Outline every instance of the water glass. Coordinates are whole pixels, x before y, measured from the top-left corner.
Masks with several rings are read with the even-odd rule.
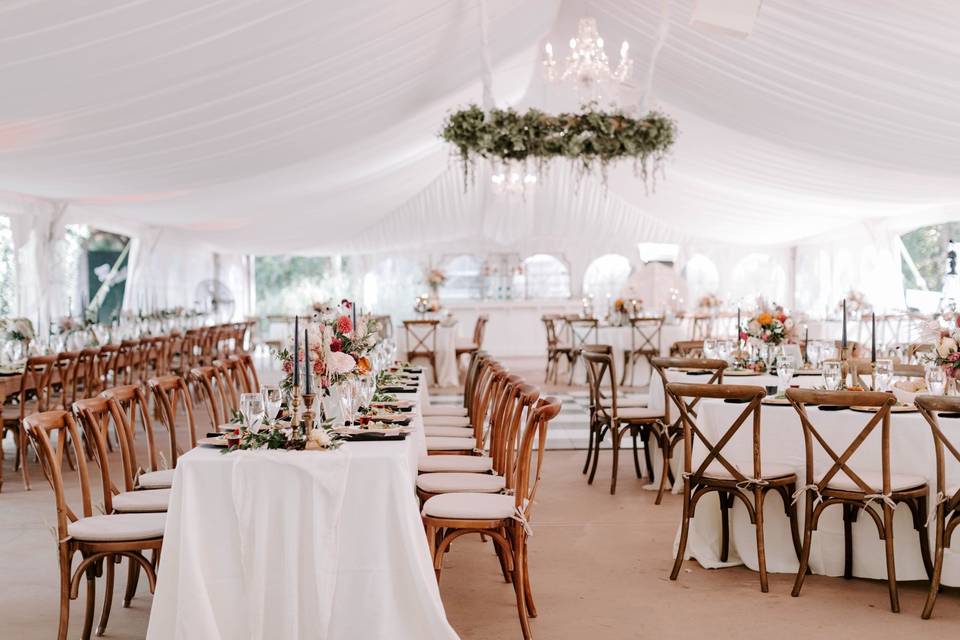
[[[926,369],[925,378],[929,395],[941,396],[944,395],[947,378],[946,373],[941,366],[930,366]]]
[[[275,421],[280,412],[282,401],[282,393],[279,387],[273,386],[262,386],[261,391],[267,420],[271,422]]]
[[[716,347],[717,357],[729,363],[731,361],[731,357],[733,350],[733,340],[724,339],[722,340],[717,340]]]
[[[827,390],[834,391],[841,389],[842,377],[842,362],[837,360],[828,360],[823,363],[823,374],[824,384]]]
[[[880,391],[889,391],[894,372],[893,361],[889,359],[877,359],[874,364],[874,382],[875,390]]]
[[[243,417],[245,425],[255,433],[259,430],[260,417],[264,414],[264,402],[261,394],[255,393],[241,393],[239,399],[239,410]]]
[[[822,347],[821,343],[814,341],[808,341],[806,345],[806,351],[807,359],[811,367],[815,369],[820,367],[822,356]]]
[[[703,351],[704,357],[708,359],[712,359],[717,357],[717,339],[707,338],[703,342]]]
[[[797,365],[795,356],[789,355],[780,355],[777,361],[777,373],[779,381],[778,392],[785,392],[789,385],[794,375]]]

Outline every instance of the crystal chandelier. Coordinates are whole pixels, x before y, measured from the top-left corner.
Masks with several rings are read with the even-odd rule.
[[[629,57],[629,43],[625,41],[621,44],[619,65],[611,71],[609,60],[604,50],[604,41],[598,32],[595,18],[583,18],[579,21],[577,37],[571,39],[569,43],[571,51],[565,62],[565,67],[561,72],[555,59],[552,45],[548,42],[545,46],[546,55],[543,61],[545,76],[551,82],[573,81],[583,104],[602,99],[602,87],[612,82],[621,83],[628,77],[633,65],[633,59]]]
[[[492,188],[495,193],[508,195],[515,194],[524,194],[528,188],[533,188],[537,182],[537,176],[525,171],[521,172],[513,168],[509,168],[493,172],[491,179]]]

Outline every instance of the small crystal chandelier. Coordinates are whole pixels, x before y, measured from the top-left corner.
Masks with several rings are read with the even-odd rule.
[[[492,188],[495,193],[508,195],[515,194],[525,194],[528,188],[534,188],[537,182],[537,176],[525,171],[519,171],[514,168],[506,168],[494,172],[491,176],[491,180]]]
[[[629,55],[629,44],[626,40],[621,45],[619,63],[615,69],[611,70],[608,58],[604,50],[604,40],[599,35],[595,19],[591,18],[583,18],[579,20],[577,36],[569,41],[570,53],[566,60],[566,66],[561,73],[550,42],[545,45],[545,56],[543,63],[546,78],[552,82],[573,81],[583,104],[602,100],[601,87],[612,82],[621,83],[628,77],[633,65],[633,60]]]

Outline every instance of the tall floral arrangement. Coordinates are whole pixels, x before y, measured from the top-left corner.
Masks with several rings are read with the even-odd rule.
[[[960,316],[955,321],[951,322],[949,326],[945,327],[935,320],[928,322],[923,329],[923,339],[933,344],[933,350],[926,357],[927,362],[943,368],[951,377],[960,379]]]
[[[781,344],[789,338],[794,328],[794,323],[781,306],[776,306],[771,309],[762,308],[759,312],[748,321],[746,330],[741,332],[740,339],[745,340],[750,340],[756,343],[776,346]]]
[[[425,274],[425,281],[434,293],[447,281],[447,276],[443,271],[437,268],[429,268]]]
[[[0,320],[0,329],[6,340],[11,341],[24,343],[33,341],[35,338],[34,328],[32,323],[28,318],[20,317],[19,318],[5,319]]]

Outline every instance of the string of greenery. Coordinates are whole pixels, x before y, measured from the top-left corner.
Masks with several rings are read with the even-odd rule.
[[[532,108],[522,114],[512,109],[492,109],[487,113],[475,104],[467,108],[451,113],[445,121],[440,137],[455,147],[464,171],[465,189],[475,158],[522,164],[530,160],[536,161],[538,172],[542,173],[547,162],[555,158],[567,158],[577,162],[583,173],[592,172],[598,165],[605,184],[608,166],[613,162],[632,158],[637,173],[646,183],[652,169],[657,169],[676,139],[677,127],[672,119],[660,112],[651,112],[638,119],[618,111],[598,111],[588,107],[582,112],[551,115]]]

